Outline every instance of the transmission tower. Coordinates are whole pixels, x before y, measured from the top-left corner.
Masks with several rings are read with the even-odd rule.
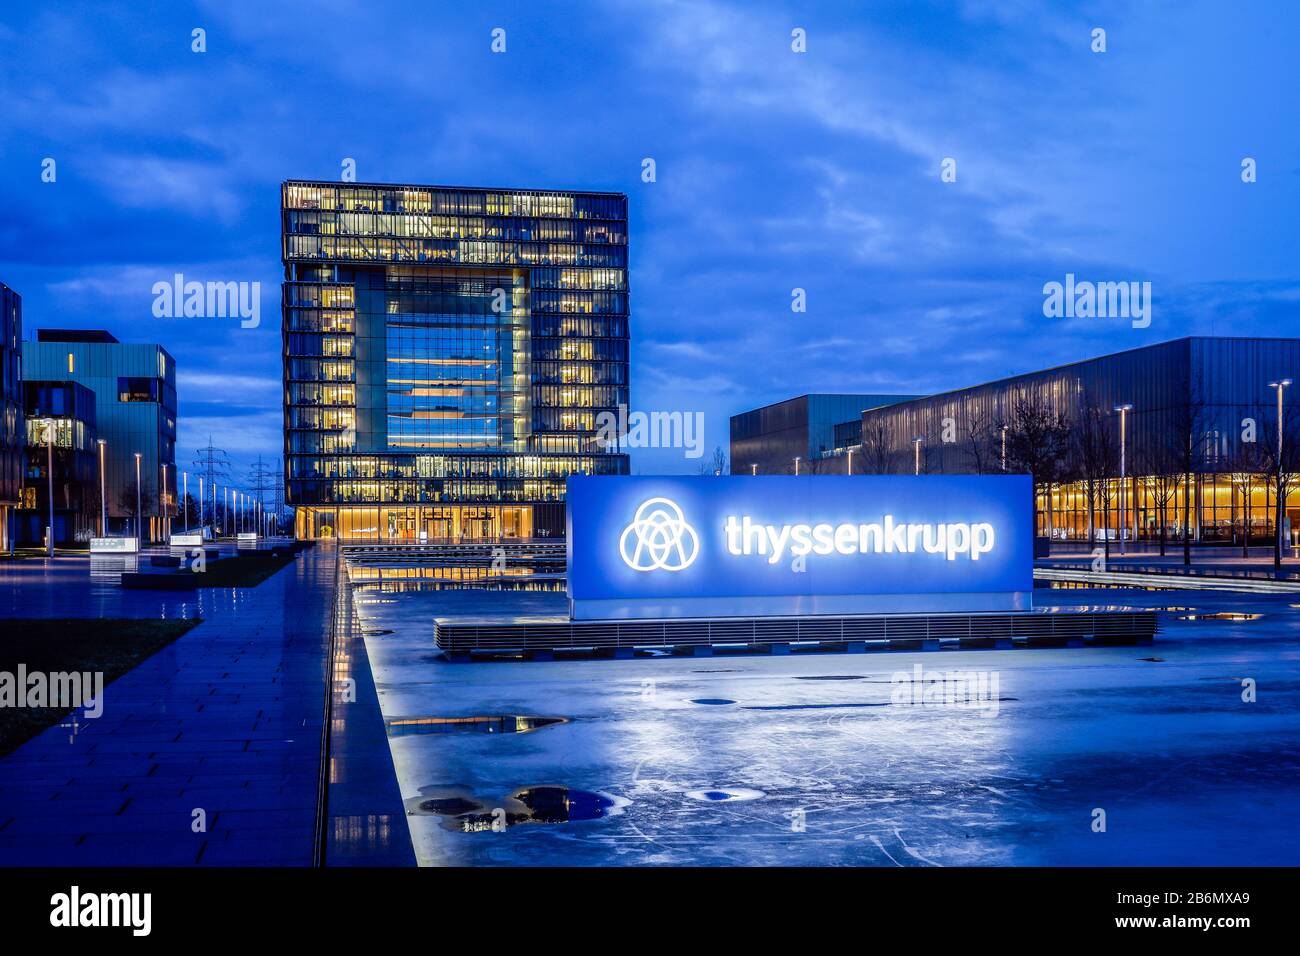
[[[214,446],[210,435],[207,446],[198,449],[192,465],[198,475],[202,480],[203,497],[204,501],[200,513],[206,512],[215,526],[223,522],[226,508],[224,501],[214,492],[217,486],[228,487],[231,480],[231,464],[227,451]],[[219,517],[218,508],[219,503],[221,508]]]
[[[260,453],[255,462],[249,469],[245,480],[253,499],[261,502],[265,513],[272,514],[278,526],[281,512],[279,505],[281,494],[281,479],[278,466],[273,467],[264,461]]]

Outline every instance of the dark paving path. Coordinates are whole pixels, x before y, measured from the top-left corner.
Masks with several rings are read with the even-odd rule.
[[[325,668],[336,560],[335,549],[317,546],[256,588],[204,590],[184,598],[126,592],[88,576],[83,558],[0,569],[0,616],[203,616],[205,622],[106,688],[102,717],[49,729],[0,761],[0,865],[311,865],[314,843]],[[192,832],[193,810],[206,810],[207,832]]]

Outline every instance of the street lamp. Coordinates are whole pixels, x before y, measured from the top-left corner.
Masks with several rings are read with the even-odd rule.
[[[168,503],[167,464],[163,462],[162,467],[162,493],[159,498],[161,515],[161,530],[165,540],[168,536],[168,523],[167,519],[169,514]]]
[[[183,520],[184,530],[188,532],[188,473],[183,470],[183,487],[182,492]]]
[[[47,445],[47,479],[48,507],[47,556],[52,559],[54,555],[54,502],[53,479],[53,463],[54,419],[50,418],[43,421]]]
[[[1278,493],[1276,525],[1276,531],[1279,557],[1286,544],[1283,534],[1282,519],[1285,512],[1285,505],[1282,498],[1283,440],[1284,419],[1283,412],[1283,389],[1293,383],[1291,378],[1284,378],[1277,381],[1267,383],[1269,387],[1275,389],[1277,393],[1277,422],[1278,434],[1277,467],[1278,479],[1277,483]]]
[[[1127,403],[1114,406],[1114,410],[1120,413],[1120,450],[1121,454],[1120,465],[1120,527],[1121,531],[1119,544],[1121,554],[1125,552],[1124,531],[1127,530],[1125,489],[1126,477],[1126,414],[1134,409],[1132,404]]]
[[[913,438],[915,463],[914,470],[914,474],[919,477],[920,471],[920,447],[925,438],[921,437]]]
[[[105,450],[107,442],[101,438],[96,440],[99,447],[99,458],[101,493],[101,526],[100,533],[101,537],[107,537],[106,518],[106,496],[105,473]]]
[[[794,472],[795,476],[799,476],[799,465],[801,460],[800,456],[795,456],[794,461]]]
[[[848,463],[848,467],[847,471],[848,475],[852,476],[852,464],[853,448],[847,449]]]
[[[1004,424],[1000,427],[1001,435],[1001,469],[1004,473],[1007,469],[1006,456],[1006,437],[1008,426]]]
[[[755,463],[751,465],[751,476],[757,476],[757,469],[758,465]]]
[[[199,494],[198,503],[200,508],[199,523],[200,537],[202,542],[202,532],[204,525],[205,500],[204,495],[204,480],[202,476],[199,476]]]
[[[138,452],[134,453],[136,477],[137,495],[136,524],[136,530],[137,548],[142,540],[142,517],[141,494],[141,462],[142,454]]]

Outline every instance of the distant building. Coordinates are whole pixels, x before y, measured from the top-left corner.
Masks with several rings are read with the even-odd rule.
[[[569,474],[627,474],[628,456],[598,440],[598,416],[628,404],[629,343],[627,197],[616,193],[291,181],[282,184],[283,323],[286,502],[295,508],[297,537],[408,541],[519,538],[564,534],[564,481]]]
[[[860,423],[863,410],[908,400],[914,396],[870,394],[808,394],[741,413],[730,419],[730,454],[732,474],[795,474],[795,458],[799,459],[798,472],[802,474],[844,469],[839,466],[829,470],[824,460],[844,451],[860,442]]]
[[[55,545],[71,545],[97,534],[100,521],[95,395],[89,388],[72,381],[48,382],[24,380],[27,459],[23,505],[15,514],[15,532],[18,545],[42,545],[50,522],[50,493],[54,496],[53,521]],[[52,463],[53,483],[49,480]]]
[[[86,460],[78,440],[102,440],[105,495],[109,534],[134,533],[138,496],[144,541],[161,540],[168,516],[176,514],[176,368],[174,358],[160,345],[123,343],[103,330],[41,330],[34,341],[23,342],[24,377],[38,385],[28,397],[45,415],[65,422],[69,439],[69,475],[76,474]],[[95,475],[78,497],[70,492],[62,501],[79,501],[78,532],[84,537],[91,528],[99,529],[98,454],[94,454]],[[44,479],[30,476],[30,468],[44,469],[39,452],[44,447],[38,436],[37,445],[29,445],[29,487]],[[93,394],[93,418],[86,418],[88,401],[83,391],[65,387],[72,383]],[[56,506],[61,502],[56,488]]]
[[[24,434],[22,415],[22,313],[21,296],[0,282],[0,550],[8,551],[13,544],[11,522],[12,510],[21,504],[23,482]]]
[[[1060,455],[1046,481],[1036,474],[1037,534],[1071,540],[1127,537],[1178,541],[1185,527],[1195,542],[1271,544],[1277,532],[1276,497],[1272,479],[1278,467],[1278,385],[1282,392],[1282,471],[1291,476],[1282,519],[1284,537],[1300,525],[1300,413],[1300,391],[1283,383],[1300,379],[1300,338],[1187,337],[872,408],[832,429],[837,447],[856,434],[860,444],[853,473],[992,473],[1031,470],[1023,463],[1038,453],[1025,420],[1063,422]],[[846,463],[841,456],[831,470],[844,474]],[[739,467],[743,460],[733,444],[733,459]]]

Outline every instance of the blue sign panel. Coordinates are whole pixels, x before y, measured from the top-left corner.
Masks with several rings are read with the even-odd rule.
[[[1031,479],[1026,475],[944,476],[660,477],[570,476],[567,485],[568,592],[574,618],[620,618],[1000,610],[1029,609],[1032,588],[1033,528]]]

